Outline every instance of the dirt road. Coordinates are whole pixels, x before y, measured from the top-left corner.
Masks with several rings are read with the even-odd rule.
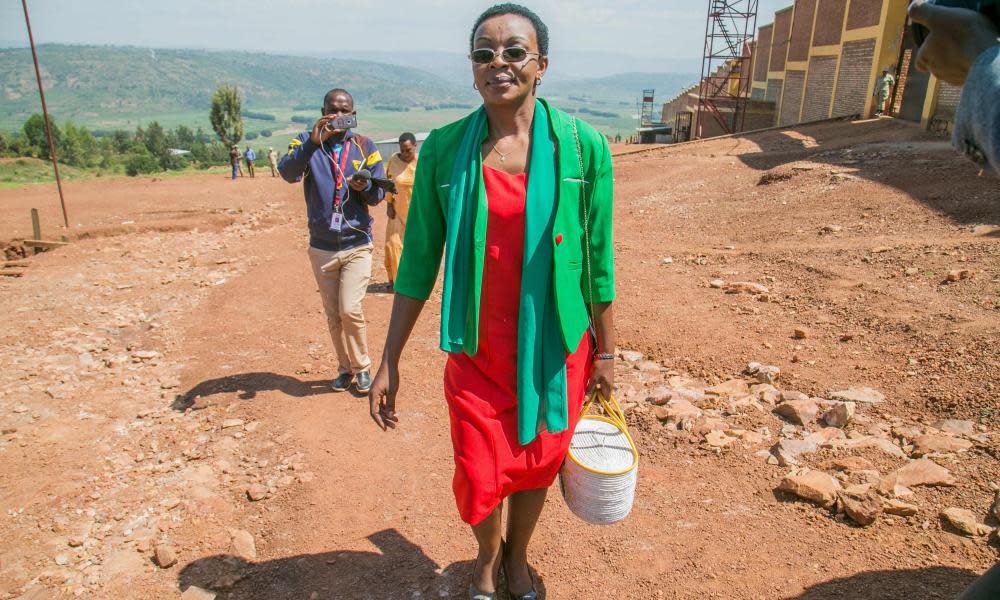
[[[986,537],[961,535],[938,517],[945,507],[967,508],[988,525],[1000,449],[997,427],[1000,189],[934,138],[892,121],[828,125],[665,149],[622,159],[616,166],[619,347],[645,354],[619,361],[618,383],[642,452],[636,509],[623,524],[602,528],[585,525],[569,513],[554,487],[536,537],[533,563],[550,598],[890,599],[951,598],[999,556]],[[474,544],[453,506],[451,450],[441,386],[444,357],[436,348],[438,304],[433,298],[404,355],[400,430],[386,435],[371,424],[364,399],[328,392],[332,355],[306,255],[300,188],[266,178],[236,182],[209,177],[84,182],[69,187],[82,216],[73,246],[32,258],[24,277],[0,281],[4,349],[0,355],[0,509],[0,598],[175,598],[192,584],[232,599],[464,597]],[[785,477],[810,468],[834,474],[831,461],[857,455],[867,467],[840,474],[844,487],[888,475],[921,453],[914,439],[929,435],[963,442],[930,458],[949,470],[955,485],[914,487],[903,499],[917,508],[911,517],[884,515],[864,529],[845,516],[775,490]],[[715,394],[710,386],[739,378],[752,361],[781,368],[775,388],[821,398],[851,387],[875,387],[886,401],[864,405],[838,438],[815,423],[797,427],[772,412],[775,392],[758,387],[747,395]],[[392,298],[375,287],[365,302],[373,354],[378,356]],[[797,465],[776,465],[772,445],[819,432],[833,441],[798,457]],[[44,197],[45,188],[0,193],[5,228]],[[676,422],[664,414],[686,390],[697,390],[697,417]],[[971,422],[971,430],[954,436],[941,433],[943,417]],[[663,385],[674,394],[665,408],[651,405]],[[767,291],[729,293],[738,282],[754,283]],[[381,218],[376,233],[376,266],[381,264]]]

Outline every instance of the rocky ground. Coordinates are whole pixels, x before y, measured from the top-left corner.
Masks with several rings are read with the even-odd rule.
[[[616,165],[619,335],[618,393],[642,453],[635,510],[625,522],[607,528],[582,525],[552,493],[532,553],[542,587],[550,598],[902,599],[951,598],[998,557],[1000,425],[997,402],[1000,314],[1000,188],[935,139],[903,123],[838,123],[667,148],[620,157]],[[67,236],[72,245],[35,256],[9,243],[7,270],[22,276],[0,278],[0,429],[0,598],[463,598],[474,543],[453,509],[447,415],[442,402],[435,299],[414,334],[403,365],[402,428],[390,436],[374,429],[362,399],[329,393],[330,346],[305,254],[300,189],[266,177],[253,181],[206,177],[94,181],[67,186],[73,227],[46,237]],[[53,188],[0,191],[0,238],[13,240],[30,232],[28,208],[42,207],[43,225],[55,222]],[[376,361],[392,298],[375,285],[365,303]]]

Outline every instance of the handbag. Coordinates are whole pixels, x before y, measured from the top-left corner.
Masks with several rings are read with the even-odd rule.
[[[567,505],[573,513],[588,523],[597,524],[611,524],[622,520],[632,511],[637,481],[639,453],[631,436],[623,413],[613,396],[607,397],[598,390],[584,405],[580,419],[574,431],[567,456],[560,470],[560,486]],[[589,306],[592,310],[593,288],[591,269],[589,219],[590,206],[587,198],[585,172],[576,118],[572,118],[573,130],[580,165],[581,199],[584,211],[585,272],[588,280]],[[596,399],[603,410],[604,416],[588,414]],[[591,325],[594,326],[594,316],[591,312]]]

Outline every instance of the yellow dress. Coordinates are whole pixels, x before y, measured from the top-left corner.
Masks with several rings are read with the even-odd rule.
[[[385,264],[388,275],[390,281],[395,281],[403,247],[403,241],[408,210],[411,197],[417,164],[417,157],[409,163],[404,162],[396,152],[389,160],[386,170],[387,176],[395,181],[397,189],[397,193],[387,195],[386,202],[395,208],[396,217],[387,219],[385,251]]]

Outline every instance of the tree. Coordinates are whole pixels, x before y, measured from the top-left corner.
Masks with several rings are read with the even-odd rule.
[[[31,116],[23,125],[22,129],[25,140],[30,148],[30,152],[34,155],[46,159],[50,159],[49,148],[46,135],[45,122],[43,116],[36,113]],[[62,138],[61,132],[54,122],[50,122],[53,140],[53,144],[58,148]]]
[[[243,138],[244,128],[241,112],[241,99],[237,86],[221,85],[213,95],[211,106],[210,119],[212,127],[223,144],[227,147],[238,143]]]

